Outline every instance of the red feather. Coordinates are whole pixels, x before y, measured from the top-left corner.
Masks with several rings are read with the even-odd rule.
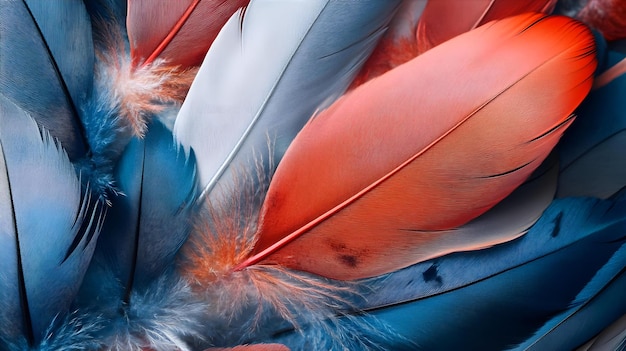
[[[131,47],[131,55],[134,65],[146,65],[152,63],[155,59],[160,58],[167,60],[169,65],[187,67],[196,66],[200,64],[219,31],[235,11],[249,2],[249,0],[179,0],[175,1],[163,0],[129,0],[127,22],[128,34]]]
[[[417,27],[417,46],[420,54],[458,35],[478,27],[493,20],[501,19],[526,12],[534,12],[551,13],[557,0],[539,0],[521,1],[499,0],[475,0],[469,1],[447,0],[428,1]]]
[[[589,0],[582,9],[576,16],[576,17],[590,26],[600,31],[608,41],[626,38],[626,2],[622,0]]]
[[[379,275],[443,254],[493,245],[478,238],[472,245],[451,246],[432,252],[421,249],[425,245],[485,212],[507,196],[530,175],[549,153],[571,121],[571,113],[590,90],[596,63],[593,37],[587,27],[566,17],[548,17],[538,14],[526,14],[496,22],[462,35],[359,87],[311,120],[294,140],[278,167],[261,210],[257,243],[250,258],[236,268],[241,269],[256,263],[277,264],[337,279],[355,279]]]

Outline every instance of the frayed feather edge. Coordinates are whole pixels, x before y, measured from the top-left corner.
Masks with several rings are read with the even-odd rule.
[[[164,351],[174,350],[189,351],[194,349],[189,345],[195,341],[204,339],[202,332],[203,328],[200,323],[205,310],[205,304],[196,299],[186,281],[171,273],[165,274],[141,291],[132,291],[129,305],[124,305],[121,300],[106,297],[100,301],[95,301],[92,307],[83,306],[83,310],[98,319],[106,319],[106,324],[94,337],[102,346],[99,350],[122,351],[139,351],[143,350]]]
[[[364,299],[359,295],[356,283],[334,281],[307,273],[290,270],[278,265],[255,265],[240,271],[232,271],[235,267],[248,257],[255,243],[256,221],[265,186],[266,174],[257,168],[256,177],[234,177],[234,185],[215,188],[210,198],[220,200],[213,202],[206,197],[204,217],[200,219],[182,253],[182,271],[189,281],[195,294],[207,304],[204,319],[206,342],[202,347],[232,347],[237,345],[262,342],[281,342],[293,349],[383,349],[377,342],[402,337],[374,319],[359,312],[345,313],[356,310],[352,302]],[[284,341],[275,337],[277,332],[284,332],[286,336]],[[258,168],[263,162],[256,162]]]

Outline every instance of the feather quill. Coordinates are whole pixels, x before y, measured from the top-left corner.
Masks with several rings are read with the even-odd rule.
[[[232,186],[239,170],[255,171],[259,158],[269,173],[273,161],[279,161],[287,146],[312,114],[326,102],[343,93],[362,64],[373,49],[400,1],[339,1],[317,0],[303,2],[283,1],[252,1],[245,11],[239,11],[231,17],[217,37],[206,57],[177,118],[174,129],[176,137],[184,145],[193,149],[198,157],[198,169],[203,198],[219,183],[225,188]],[[212,201],[220,201],[213,196]]]
[[[214,0],[189,0],[172,2],[168,1],[130,0],[128,4],[128,11],[127,24],[132,60],[135,66],[151,64],[156,58],[164,59],[168,65],[187,67],[200,65],[205,55],[221,28],[236,10],[246,5],[249,0],[232,0],[228,1]]]
[[[358,88],[312,119],[297,137],[277,169],[261,211],[257,244],[252,256],[236,269],[260,262],[275,263],[339,279],[352,279],[378,275],[451,252],[475,249],[495,244],[477,237],[474,242],[426,251],[420,247],[441,238],[438,234],[465,223],[486,211],[509,194],[531,174],[548,154],[572,119],[570,114],[590,90],[595,64],[593,36],[582,24],[564,17],[547,17],[537,14],[527,14],[500,21],[462,35]],[[517,59],[523,52],[524,62]]]
[[[453,0],[437,0],[428,2],[420,19],[416,31],[418,53],[420,54],[458,35],[478,27],[493,20],[501,19],[526,12],[539,12],[550,14],[555,6],[557,0],[535,0],[519,2],[515,2],[504,0],[479,0],[461,2]]]
[[[82,130],[82,126],[78,118],[81,104],[87,99],[92,85],[94,60],[90,21],[84,5],[82,1],[64,1],[60,3],[45,1],[21,1],[1,1],[0,6],[0,57],[0,92],[24,109],[41,125],[50,131],[51,135],[59,140],[72,161],[82,158],[89,149]],[[66,39],[67,33],[72,33],[72,41]]]
[[[34,346],[51,338],[55,331],[52,327],[56,319],[62,320],[68,312],[71,303],[78,290],[92,255],[103,218],[102,208],[89,207],[89,194],[82,194],[81,185],[66,155],[46,131],[41,131],[34,120],[24,111],[4,96],[0,95],[0,258],[0,320],[3,326],[0,334],[5,341],[24,339],[29,346]]]

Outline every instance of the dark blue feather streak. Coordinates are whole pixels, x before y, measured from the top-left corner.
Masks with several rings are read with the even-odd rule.
[[[481,251],[455,254],[407,268],[371,283],[376,292],[366,297],[371,314],[391,326],[422,350],[469,349],[494,350],[529,346],[552,332],[559,333],[558,327],[566,325],[577,334],[561,333],[555,336],[563,349],[570,349],[583,343],[626,311],[626,303],[615,303],[610,311],[601,307],[603,297],[615,302],[615,295],[608,294],[614,284],[623,285],[623,268],[626,264],[626,201],[579,199],[556,200],[526,235],[512,242]],[[594,326],[585,323],[576,313],[592,314],[596,319]],[[454,337],[449,337],[450,329],[455,331]],[[392,348],[397,345],[385,345]]]

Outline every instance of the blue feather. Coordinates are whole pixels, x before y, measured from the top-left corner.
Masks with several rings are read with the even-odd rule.
[[[592,300],[604,298],[602,292],[612,288],[608,284],[622,285],[620,274],[626,262],[626,216],[626,201],[617,201],[580,198],[556,200],[526,235],[512,242],[481,251],[455,254],[420,264],[367,283],[374,293],[365,296],[367,303],[364,308],[381,321],[386,323],[422,349],[505,349],[532,343],[571,315],[593,307]],[[620,315],[626,312],[626,303],[613,304],[613,310],[594,314],[596,321],[591,328],[579,319],[567,321],[574,324],[575,335],[565,331],[568,344],[562,349],[570,349],[583,343]],[[447,337],[451,330],[455,330],[454,337]],[[616,301],[614,292],[608,301]]]
[[[592,91],[575,112],[577,118],[566,132],[558,146],[558,150],[561,162],[560,167],[559,185],[557,192],[557,197],[578,196],[593,196],[603,198],[611,196],[626,185],[626,159],[622,156],[626,146],[626,111],[623,106],[623,98],[626,94],[626,75],[622,75],[603,87]],[[596,35],[599,49],[599,69],[600,74],[618,62],[626,58],[625,54],[607,49],[606,44],[602,38]]]
[[[0,95],[0,186],[0,280],[0,321],[3,327],[0,331],[1,338],[6,341],[24,339],[31,346],[39,343],[53,333],[50,328],[56,318],[62,318],[66,314],[82,280],[91,258],[103,218],[102,210],[90,211],[88,194],[82,194],[81,186],[66,155],[46,131],[40,131],[35,121],[24,111],[4,96]]]
[[[0,57],[0,92],[29,113],[41,125],[48,129],[53,136],[59,140],[72,161],[81,158],[88,152],[89,148],[82,132],[82,126],[78,119],[79,107],[86,99],[92,87],[94,54],[91,33],[91,24],[83,3],[78,0],[69,0],[58,3],[47,1],[0,1]],[[71,35],[72,40],[67,40],[67,35]]]
[[[171,132],[156,120],[151,125],[145,139],[134,138],[125,149],[116,168],[115,174],[121,194],[111,199],[112,205],[102,231],[93,261],[81,290],[78,307],[94,309],[121,323],[120,329],[129,328],[135,332],[150,327],[144,326],[132,329],[135,324],[147,322],[146,309],[153,311],[161,308],[175,313],[175,309],[163,306],[178,301],[181,312],[197,309],[192,300],[183,301],[190,298],[191,293],[185,283],[173,273],[176,254],[187,238],[192,225],[191,221],[197,209],[194,202],[197,191],[195,160],[193,153],[188,155],[174,141]],[[129,320],[131,327],[123,327],[127,315],[144,316]],[[141,310],[136,307],[136,299],[140,299]],[[165,321],[149,321],[156,325]],[[108,330],[113,334],[119,330]]]

